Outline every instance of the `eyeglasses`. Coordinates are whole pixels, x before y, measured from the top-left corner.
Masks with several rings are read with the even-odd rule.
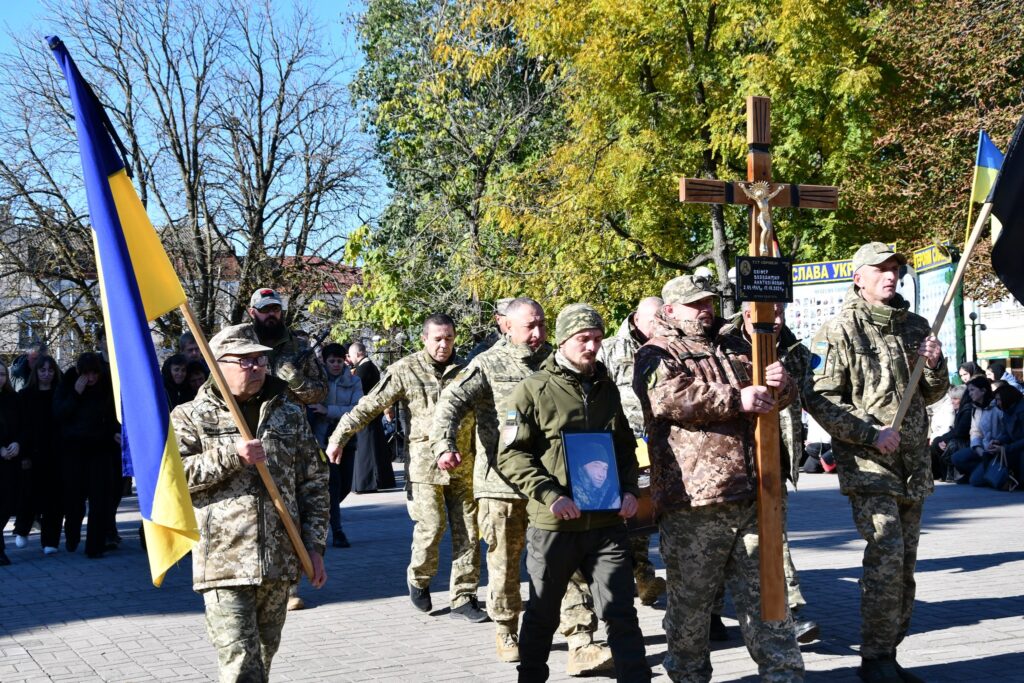
[[[265,354],[257,357],[244,357],[235,359],[223,358],[218,360],[218,362],[225,363],[230,363],[239,365],[244,370],[251,370],[255,368],[264,368],[269,364],[269,359]]]

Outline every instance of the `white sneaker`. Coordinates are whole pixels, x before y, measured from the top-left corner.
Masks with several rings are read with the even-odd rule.
[[[28,541],[27,536],[15,535],[15,544],[17,548],[22,548],[26,547]]]
[[[59,552],[59,548],[50,546],[48,547],[44,547],[43,550],[44,555],[50,555]]]

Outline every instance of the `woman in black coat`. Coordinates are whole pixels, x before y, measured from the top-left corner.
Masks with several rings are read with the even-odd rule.
[[[24,460],[21,448],[22,432],[20,412],[15,393],[10,384],[8,366],[0,361],[0,566],[10,565],[10,561],[6,554],[2,530],[11,517],[15,515],[20,502],[24,476],[23,464]]]
[[[121,433],[116,417],[109,371],[100,354],[87,352],[78,357],[75,368],[70,369],[55,394],[54,411],[60,434],[60,460],[64,481],[65,544],[69,553],[77,550],[81,537],[81,527],[87,500],[89,512],[85,551],[88,558],[103,557],[108,531],[113,528],[116,515],[115,503],[121,483],[119,449],[115,437]]]
[[[57,552],[63,520],[62,476],[58,456],[57,424],[53,412],[54,396],[62,376],[55,360],[49,356],[41,356],[31,372],[26,386],[19,394],[25,428],[25,448],[32,463],[32,492],[33,510],[41,516],[41,531],[40,540],[43,551],[47,555]]]
[[[187,370],[188,362],[185,356],[181,354],[174,354],[165,361],[162,367],[162,377],[168,400],[168,407],[172,410],[177,406],[192,400],[196,394],[187,381]]]

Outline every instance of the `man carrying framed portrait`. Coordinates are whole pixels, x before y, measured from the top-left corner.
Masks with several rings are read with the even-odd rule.
[[[498,465],[502,475],[528,498],[527,565],[530,577],[530,597],[524,613],[519,640],[519,681],[546,681],[548,674],[547,662],[554,633],[559,623],[559,606],[571,576],[579,570],[592,589],[597,614],[606,624],[618,681],[649,681],[650,674],[633,599],[632,565],[625,521],[637,512],[637,478],[636,443],[621,406],[618,389],[596,357],[604,334],[604,323],[597,311],[585,304],[572,304],[561,310],[556,321],[557,352],[546,360],[540,370],[521,382],[511,394],[503,420]]]

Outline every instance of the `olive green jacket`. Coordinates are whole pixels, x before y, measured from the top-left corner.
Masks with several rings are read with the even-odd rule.
[[[616,512],[589,512],[574,520],[560,520],[550,513],[550,505],[561,496],[571,497],[561,432],[565,430],[606,430],[612,432],[621,492],[638,496],[636,446],[633,433],[623,413],[618,390],[602,364],[598,363],[596,372],[586,389],[578,374],[560,365],[554,353],[544,361],[540,370],[522,381],[513,391],[506,404],[507,412],[502,421],[501,445],[498,457],[498,467],[508,481],[528,497],[527,510],[531,525],[537,528],[558,531],[581,531],[624,523]]]

